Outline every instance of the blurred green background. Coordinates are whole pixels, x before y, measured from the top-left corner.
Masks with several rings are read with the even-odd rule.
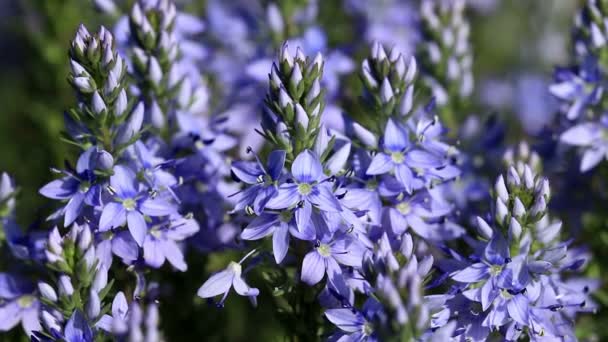
[[[0,169],[14,176],[21,189],[18,208],[19,222],[25,227],[45,217],[49,211],[45,206],[45,201],[36,191],[52,178],[49,168],[62,165],[65,159],[73,160],[74,152],[58,139],[63,124],[62,111],[74,104],[73,94],[66,80],[68,69],[67,51],[69,42],[80,23],[93,27],[103,24],[112,26],[110,19],[96,13],[91,0],[0,0]],[[516,88],[521,75],[532,73],[546,80],[550,79],[553,65],[567,63],[569,54],[569,35],[577,0],[504,0],[493,10],[470,10],[477,96],[481,101],[494,93],[489,84],[494,80],[506,87]],[[173,296],[162,305],[163,310],[175,315],[163,327],[170,336],[182,336],[182,340],[207,334],[209,341],[282,340],[279,324],[268,320],[263,308],[254,309],[243,299],[232,296],[224,310],[217,310],[196,299],[194,294],[205,278],[205,273],[219,268],[198,255],[189,256],[190,273],[172,275],[177,286]],[[353,33],[336,28],[349,27],[335,24],[336,18],[346,18],[331,12],[336,11],[338,1],[329,1],[320,7],[320,22],[329,24],[330,42],[342,41]],[[523,132],[517,116],[517,99],[513,96],[495,105],[499,114],[510,123],[508,132],[509,140],[516,140]],[[596,327],[591,323],[602,321],[602,316],[585,319],[581,326],[583,336]],[[472,0],[477,4],[485,0]]]

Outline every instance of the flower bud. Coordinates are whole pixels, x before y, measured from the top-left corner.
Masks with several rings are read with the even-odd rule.
[[[97,270],[93,279],[93,282],[90,288],[96,292],[99,292],[103,290],[107,285],[108,281],[108,271],[106,267],[100,266]]]
[[[99,297],[96,291],[92,290],[89,291],[89,296],[86,308],[87,315],[89,319],[93,319],[97,318],[100,314],[101,310],[101,302]]]
[[[114,114],[118,117],[123,115],[127,108],[128,102],[126,93],[125,89],[122,89],[119,94],[117,99],[114,105]]]
[[[290,55],[287,42],[285,42],[282,46],[282,47],[279,53],[279,61],[282,62],[286,62],[289,67],[293,67],[294,63],[293,57]]]
[[[73,295],[74,291],[73,285],[72,285],[70,277],[66,275],[63,275],[59,277],[58,286],[59,292],[62,296],[66,296],[69,297]]]
[[[516,197],[514,200],[513,205],[513,215],[518,218],[519,218],[523,217],[526,213],[526,209],[524,205],[519,198],[520,197]]]
[[[491,239],[493,235],[493,231],[491,227],[489,226],[485,220],[478,216],[476,218],[478,231],[481,236],[486,239]]]
[[[47,330],[50,331],[55,331],[59,332],[62,331],[62,327],[60,326],[56,317],[54,316],[49,312],[45,310],[43,310],[41,314],[41,319],[42,323]]]
[[[39,282],[38,284],[38,288],[40,293],[42,297],[52,302],[56,302],[58,299],[57,293],[55,291],[52,286],[51,286],[47,283],[43,282]]]
[[[88,249],[92,242],[92,233],[88,225],[84,225],[78,237],[77,242],[78,248],[83,252]],[[106,152],[106,154],[110,154],[108,153]]]
[[[502,175],[500,175],[497,180],[495,184],[495,190],[498,196],[498,198],[506,204],[509,200],[509,195],[504,179]]]
[[[162,79],[163,75],[163,73],[160,65],[158,61],[155,57],[151,57],[149,61],[148,71],[150,79],[155,85],[159,85]]]
[[[100,114],[101,114],[107,110],[106,106],[103,100],[97,91],[93,93],[92,102],[92,108],[94,113],[99,115]]]
[[[385,78],[382,83],[381,87],[380,88],[380,95],[382,102],[386,104],[387,103],[393,98],[394,94],[392,87],[388,79],[386,78]]]
[[[301,125],[302,125],[305,130],[307,130],[309,121],[308,116],[306,112],[302,106],[298,103],[296,103],[295,111],[296,117],[296,122]]]
[[[102,170],[111,170],[114,164],[114,160],[111,154],[108,152],[104,150],[99,150],[101,151],[98,151],[96,163],[97,167]]]
[[[291,98],[283,86],[280,88],[279,97],[279,105],[284,109],[293,102]]]
[[[294,88],[298,86],[301,81],[303,80],[303,76],[299,65],[300,64],[296,63],[293,69],[291,74],[290,81],[291,84]]]
[[[521,236],[522,230],[522,228],[519,222],[513,217],[512,216],[509,226],[509,233],[512,238],[517,239]]]
[[[496,201],[496,219],[501,225],[505,223],[505,220],[508,214],[508,209],[505,203],[499,198],[497,198]]]
[[[131,114],[129,119],[120,127],[118,133],[116,137],[116,144],[123,144],[127,143],[130,139],[140,131],[143,122],[144,114],[144,106],[141,101],[135,108]]]

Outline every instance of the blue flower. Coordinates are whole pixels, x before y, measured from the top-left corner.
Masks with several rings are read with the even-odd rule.
[[[69,200],[63,210],[65,215],[64,220],[64,226],[68,226],[76,220],[80,214],[85,204],[95,206],[100,204],[101,194],[101,188],[99,184],[96,184],[96,177],[94,171],[98,163],[98,157],[107,155],[103,152],[101,152],[95,147],[91,147],[82,154],[79,158],[75,170],[62,172],[67,176],[51,182],[40,189],[40,194],[49,198],[63,200]]]
[[[484,253],[484,257],[482,261],[471,265],[459,271],[454,272],[451,276],[454,280],[462,283],[473,284],[483,281],[482,286],[465,291],[466,296],[471,299],[481,303],[483,311],[487,310],[501,291],[499,285],[504,282],[505,273],[503,273],[505,266],[510,260],[508,247],[507,243],[500,233],[496,232],[485,248]]]
[[[299,232],[305,231],[311,218],[313,207],[317,208],[322,211],[331,212],[339,212],[342,210],[340,204],[334,195],[331,188],[331,183],[327,182],[328,179],[324,176],[323,168],[316,154],[309,150],[305,150],[297,156],[292,165],[291,172],[295,182],[287,182],[280,185],[277,194],[267,203],[266,207],[272,209],[283,209],[298,205],[295,211],[296,222]]]
[[[249,205],[251,205],[256,215],[260,214],[270,199],[277,194],[277,182],[282,173],[285,161],[286,152],[282,150],[278,150],[270,153],[266,167],[258,159],[256,162],[238,161],[232,163],[232,171],[238,179],[250,185],[252,185],[240,194],[239,201],[235,206],[235,211],[239,210]]]
[[[338,341],[378,341],[378,339],[374,332],[373,324],[367,320],[363,314],[353,308],[340,308],[336,309],[330,309],[324,312],[327,319],[341,330],[344,331],[331,336]]]
[[[0,298],[2,303],[0,305],[0,331],[6,331],[10,330],[20,322],[28,337],[35,331],[39,331],[41,328],[38,315],[40,304],[34,293],[34,285],[28,282],[23,278],[6,273],[0,273]]]
[[[561,134],[560,141],[566,144],[581,147],[584,152],[581,160],[580,171],[585,172],[590,170],[597,166],[600,162],[608,157],[608,116],[604,115],[596,122],[584,122],[571,127]]]
[[[161,266],[166,259],[177,269],[183,272],[187,270],[187,266],[185,262],[183,253],[178,243],[199,232],[199,225],[192,219],[187,219],[179,216],[175,216],[165,220],[154,220],[152,223],[143,243],[144,259],[148,265],[157,268]]]
[[[64,330],[64,338],[66,342],[94,342],[94,335],[92,330],[81,311],[75,310],[70,318],[67,323]]]
[[[397,124],[391,119],[389,119],[386,126],[383,139],[383,143],[384,151],[377,153],[374,157],[366,172],[369,175],[382,175],[390,172],[394,172],[396,178],[404,187],[409,194],[418,187],[415,183],[415,177],[413,169],[418,168],[423,169],[440,168],[444,165],[444,161],[435,155],[421,149],[417,148],[410,142],[408,134],[405,128]]]
[[[217,296],[221,294],[223,295],[218,305],[223,305],[231,288],[233,288],[239,295],[248,297],[252,300],[255,300],[260,291],[256,288],[252,288],[247,284],[243,278],[243,272],[241,263],[250,255],[256,250],[254,250],[238,262],[231,262],[226,269],[211,276],[199,289],[197,293],[201,298],[209,298]]]
[[[325,239],[321,241],[317,241],[313,250],[306,254],[302,262],[301,280],[310,285],[314,285],[321,281],[324,275],[327,274],[329,282],[333,284],[343,279],[340,264],[355,267],[361,267],[363,256],[365,249],[357,241],[348,236],[337,236],[333,239]]]
[[[135,173],[130,169],[121,165],[114,167],[114,174],[110,179],[112,201],[105,204],[99,222],[99,228],[102,232],[128,224],[128,228],[131,234],[140,247],[142,246],[148,229],[144,214],[151,217],[168,216],[176,211],[175,207],[159,195],[151,194],[147,189],[137,182]]]
[[[597,65],[592,59],[588,59],[583,65],[577,68],[557,68],[555,72],[555,83],[549,87],[550,92],[559,99],[567,103],[566,117],[570,120],[578,119],[589,106],[596,105],[600,101],[603,91],[603,87],[601,83],[601,74]]]
[[[241,238],[245,240],[257,240],[272,234],[273,238],[273,251],[276,263],[279,264],[283,261],[288,251],[290,239],[290,234],[300,239],[307,240],[311,240],[315,238],[314,225],[308,224],[303,232],[298,231],[294,214],[294,210],[284,210],[278,213],[267,212],[263,213],[248,224],[241,234]]]

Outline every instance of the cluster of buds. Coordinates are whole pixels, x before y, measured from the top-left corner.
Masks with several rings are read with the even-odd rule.
[[[321,88],[321,82],[324,63],[323,56],[319,53],[312,59],[306,57],[300,48],[296,49],[295,58],[290,52],[286,42],[280,50],[278,64],[273,64],[269,78],[269,87],[265,102],[266,106],[262,123],[263,136],[279,149],[287,150],[289,160],[293,160],[294,156],[307,149],[312,149],[318,134],[322,115],[324,108],[324,93]]]
[[[532,150],[527,142],[523,141],[518,144],[514,146],[507,148],[503,156],[503,165],[506,167],[513,165],[518,169],[523,168],[527,164],[536,173],[541,173],[543,169],[542,161],[540,155],[536,151]]]
[[[71,72],[68,79],[76,91],[79,102],[78,107],[70,110],[66,113],[66,124],[69,135],[64,138],[84,149],[92,144],[102,145],[105,150],[113,152],[120,151],[135,141],[142,126],[143,114],[143,105],[133,105],[128,98],[126,87],[126,63],[115,49],[112,34],[102,26],[97,33],[91,34],[82,24],[71,44],[70,55]]]
[[[547,207],[551,194],[548,180],[540,176],[534,171],[532,166],[521,162],[509,168],[505,179],[502,175],[498,177],[494,187],[495,206],[495,214],[496,222],[503,232],[508,232],[511,241],[518,241],[523,232],[530,230],[547,214]],[[488,224],[482,219],[478,217],[478,227],[481,235],[485,238],[489,239],[492,235],[492,230]]]
[[[370,123],[361,122],[367,127],[374,128],[374,132],[382,132],[389,117],[406,116],[411,113],[413,107],[414,91],[414,82],[417,72],[417,64],[414,57],[407,58],[393,48],[388,54],[380,43],[374,42],[372,46],[370,56],[362,62],[361,71],[361,78],[366,89],[365,99],[370,111],[373,115],[366,116]]]
[[[56,282],[55,286],[43,281],[38,282],[38,288],[40,295],[40,300],[43,304],[41,317],[44,328],[52,337],[62,331],[62,327],[66,321],[78,313],[88,326],[92,326],[101,319],[104,313],[104,301],[112,287],[113,281],[108,282],[107,269],[100,266],[97,257],[91,229],[87,224],[81,225],[74,224],[66,235],[61,236],[57,228],[52,230],[48,239],[46,254],[48,268],[56,273],[53,278]]]
[[[464,15],[465,7],[465,0],[424,0],[421,5],[422,34],[423,38],[421,60],[425,62],[422,66],[428,77],[424,80],[432,92],[437,102],[440,107],[452,107],[452,111],[459,110],[459,106],[471,95],[474,83],[472,73],[472,54],[469,41],[470,26]]]
[[[608,66],[608,27],[606,24],[608,21],[608,1],[604,0],[586,0],[580,11],[575,18],[574,43],[575,52],[583,61],[589,56],[594,56],[605,71]]]
[[[133,6],[129,17],[130,29],[130,51],[132,56],[135,78],[143,100],[146,104],[146,115],[145,122],[158,129],[165,128],[168,122],[174,119],[173,115],[176,110],[182,110],[197,114],[206,108],[208,99],[207,90],[203,84],[194,85],[190,78],[186,77],[187,71],[180,63],[180,51],[179,40],[174,31],[177,15],[175,4],[169,0],[153,1],[137,1]]]
[[[428,325],[430,318],[430,307],[425,304],[424,293],[424,283],[432,268],[434,260],[431,254],[419,261],[414,252],[415,246],[411,235],[405,234],[400,245],[393,245],[385,232],[378,242],[373,254],[368,255],[364,261],[363,277],[370,285],[374,286],[374,298],[381,304],[383,311],[381,315],[368,315],[369,328],[381,340],[389,340],[396,337],[404,341],[415,340],[420,337]]]

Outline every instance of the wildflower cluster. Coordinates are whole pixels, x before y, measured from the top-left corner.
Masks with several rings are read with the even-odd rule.
[[[455,128],[458,117],[465,108],[466,103],[473,90],[474,81],[471,69],[473,64],[471,48],[469,41],[470,26],[464,15],[466,0],[456,0],[438,1],[430,0],[421,2],[422,40],[421,55],[420,59],[423,63],[423,70],[428,75],[425,81],[441,109],[442,119],[449,120],[449,128]]]
[[[568,273],[579,271],[585,264],[585,256],[573,249],[568,250],[571,242],[561,240],[560,235],[562,223],[549,217],[547,210],[551,194],[548,180],[533,170],[539,168],[535,155],[522,143],[516,156],[511,149],[504,159],[512,163],[506,174],[497,178],[492,196],[495,201],[491,215],[477,218],[478,241],[467,241],[472,252],[464,255],[450,249],[452,261],[444,263],[441,267],[455,283],[445,298],[443,309],[433,316],[432,326],[440,327],[453,319],[456,323],[455,331],[460,338],[484,340],[492,334],[498,334],[507,340],[516,340],[525,334],[531,339],[547,338],[560,339],[575,339],[572,318],[576,312],[592,311],[594,306],[589,300],[590,280],[582,288],[569,280]]]
[[[554,75],[555,81],[550,87],[550,92],[562,102],[562,110],[566,117],[565,130],[561,133],[560,140],[564,144],[577,147],[583,152],[580,164],[580,172],[590,171],[606,158],[607,150],[606,130],[608,119],[605,115],[606,103],[604,92],[604,82],[606,73],[607,57],[605,25],[606,14],[608,9],[604,1],[588,0],[585,4],[576,18],[576,27],[574,36],[577,64],[571,67],[565,67],[557,68]]]

